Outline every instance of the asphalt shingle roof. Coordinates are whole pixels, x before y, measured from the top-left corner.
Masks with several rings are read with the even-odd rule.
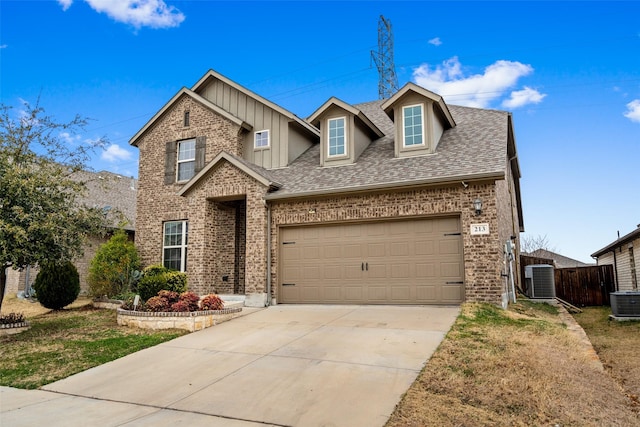
[[[105,171],[96,172],[82,171],[74,174],[74,178],[86,183],[87,191],[81,198],[82,203],[86,206],[99,208],[104,210],[110,225],[117,227],[123,219],[128,223],[123,228],[126,230],[135,230],[136,208],[136,198],[138,185],[136,179]]]
[[[394,124],[380,107],[383,100],[356,105],[385,135],[369,145],[353,165],[329,167],[320,167],[320,143],[313,146],[286,168],[270,170],[269,177],[282,184],[281,188],[270,195],[274,198],[311,194],[320,194],[388,186],[451,181],[464,178],[504,175],[507,167],[508,112],[456,106],[448,106],[457,126],[445,131],[434,154],[403,158],[394,158]]]

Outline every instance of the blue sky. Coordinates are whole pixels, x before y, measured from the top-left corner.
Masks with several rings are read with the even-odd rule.
[[[304,118],[333,95],[352,104],[376,99],[378,75],[369,53],[377,47],[377,22],[381,14],[393,23],[395,64],[400,86],[410,80],[444,96],[446,103],[512,111],[520,162],[526,236],[545,236],[558,253],[590,263],[592,253],[635,228],[640,222],[640,2],[417,2],[247,2],[148,0],[105,0],[0,1],[0,101],[20,111],[22,101],[33,103],[38,99],[47,112],[64,122],[78,113],[93,119],[83,135],[60,135],[74,145],[106,135],[110,142],[106,151],[96,153],[91,167],[137,177],[137,150],[127,142],[182,86],[190,87],[211,68]]]

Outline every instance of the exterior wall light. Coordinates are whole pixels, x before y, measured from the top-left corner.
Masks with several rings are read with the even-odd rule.
[[[482,201],[478,198],[479,199],[475,199],[473,203],[476,216],[479,216],[482,212]]]

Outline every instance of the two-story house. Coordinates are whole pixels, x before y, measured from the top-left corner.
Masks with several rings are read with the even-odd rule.
[[[189,288],[200,293],[232,293],[246,295],[245,305],[260,306],[276,303],[423,304],[457,304],[465,300],[500,302],[509,288],[509,264],[504,247],[514,245],[516,263],[519,231],[523,231],[518,163],[512,117],[508,112],[446,105],[442,97],[409,82],[388,100],[352,105],[332,97],[305,120],[214,71],[208,71],[191,89],[183,88],[129,141],[140,153],[136,240],[144,264],[160,263],[188,273]]]

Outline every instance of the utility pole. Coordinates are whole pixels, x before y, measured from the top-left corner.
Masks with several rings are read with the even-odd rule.
[[[371,56],[376,65],[379,75],[379,81],[378,85],[379,99],[389,99],[398,89],[398,82],[395,70],[394,60],[393,37],[391,22],[381,15],[378,22],[378,52],[371,51]]]

